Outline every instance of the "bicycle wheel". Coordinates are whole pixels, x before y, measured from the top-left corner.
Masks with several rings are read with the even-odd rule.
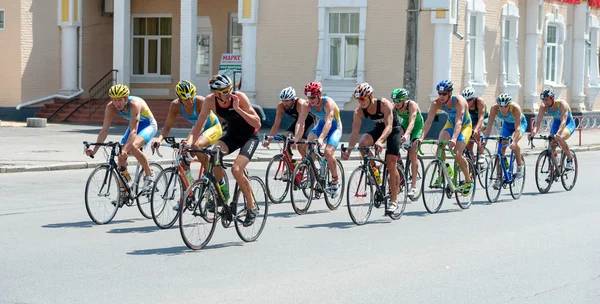
[[[441,162],[437,160],[433,160],[427,167],[424,174],[424,179],[422,184],[422,188],[423,202],[427,211],[432,214],[437,213],[441,207],[442,203],[443,203],[446,185],[446,182],[440,166]]]
[[[290,192],[291,203],[294,211],[299,215],[305,214],[308,210],[312,201],[314,193],[314,175],[310,167],[307,163],[304,162],[297,165],[294,171],[293,175],[295,180]]]
[[[338,189],[337,194],[333,193],[329,191],[325,191],[325,202],[327,206],[330,210],[335,210],[338,208],[342,201],[345,188],[345,175],[343,166],[340,160],[336,160],[337,169],[338,177]],[[331,172],[328,168],[326,180],[326,186],[330,185],[333,179]]]
[[[109,223],[114,218],[119,207],[119,186],[117,174],[107,165],[103,165],[94,169],[88,178],[85,189],[85,204],[87,213],[92,221],[100,225]]]
[[[504,181],[504,177],[500,162],[501,159],[499,155],[494,155],[490,161],[490,165],[486,173],[486,184],[485,188],[487,197],[489,202],[492,203],[496,202],[498,199],[502,189]]]
[[[140,165],[140,171],[137,175],[137,177],[132,187],[132,191],[136,197],[136,201],[138,208],[140,212],[145,218],[150,219],[152,218],[151,204],[152,188],[148,191],[139,191],[140,187],[140,183],[143,183],[143,178],[146,175]],[[158,163],[149,163],[150,168],[152,171],[155,177],[164,169]]]
[[[184,183],[180,175],[177,167],[170,167],[160,172],[157,176],[152,189],[150,207],[153,220],[158,227],[162,229],[167,229],[171,227],[178,218],[180,203],[184,195]]]
[[[519,199],[523,191],[526,177],[526,168],[524,158],[521,154],[521,158],[523,166],[523,176],[519,178],[515,178],[516,174],[513,174],[512,179],[512,181],[509,188],[510,188],[510,193],[514,200]],[[513,161],[513,168],[517,168],[516,156]]]
[[[278,204],[284,200],[288,193],[292,178],[290,168],[288,164],[285,160],[283,154],[277,154],[269,162],[266,169],[265,182],[268,196],[271,202]]]
[[[417,194],[409,198],[413,201],[417,201],[420,197],[422,193],[422,185],[424,173],[424,165],[422,157],[419,155],[417,155],[417,163],[418,161],[416,176],[415,186],[417,190]],[[412,180],[413,178],[411,166],[411,161],[408,157],[407,164],[405,170],[405,174],[407,181],[407,186],[412,188]]]
[[[389,217],[394,220],[400,219],[403,214],[405,210],[408,199],[408,182],[406,176],[402,167],[400,163],[397,163],[397,168],[399,175],[399,185],[398,189],[397,198],[398,208],[394,212],[389,214]],[[383,182],[385,186],[386,190],[386,196],[391,198],[391,193],[392,189],[389,180],[389,170],[384,176]]]
[[[197,180],[185,190],[185,194],[180,204],[179,223],[180,234],[187,247],[193,250],[199,250],[203,248],[208,244],[214,233],[218,221],[217,218],[216,208],[218,195],[217,190],[212,184],[208,184],[203,180]],[[213,210],[208,210],[206,206],[208,202],[212,202]]]
[[[374,192],[373,185],[367,180],[369,179],[368,172],[363,166],[361,166],[354,169],[349,177],[347,192],[347,205],[349,214],[353,222],[357,225],[361,225],[365,224],[370,216],[374,202]]]
[[[491,162],[492,157],[491,153],[487,147],[484,147],[483,157],[483,163],[479,163],[479,160],[475,160],[477,161],[475,165],[476,169],[477,177],[481,187],[486,189],[486,177],[487,171]]]
[[[455,194],[455,198],[458,205],[461,209],[468,209],[471,205],[474,199],[477,183],[475,173],[475,169],[473,164],[470,159],[466,159],[468,168],[468,174],[470,175],[471,183],[473,186],[472,190],[466,195],[460,190],[466,183],[466,177],[463,171],[459,168],[455,174],[457,174],[457,188]]]
[[[562,167],[564,172],[562,173],[561,177],[561,181],[563,186],[566,191],[568,191],[572,190],[577,180],[578,172],[578,164],[577,157],[574,151],[572,149],[571,152],[573,159],[573,170],[569,170],[569,171],[564,170],[566,163],[566,154],[562,152],[561,161]]]
[[[545,150],[540,153],[536,162],[536,170],[535,174],[536,180],[536,185],[540,193],[546,193],[549,191],[554,180],[555,169],[553,163],[552,158],[548,150]]]
[[[260,236],[266,224],[268,213],[268,200],[266,192],[266,188],[263,182],[259,177],[253,176],[249,177],[250,187],[255,205],[258,209],[258,213],[253,224],[246,227],[243,224],[246,212],[246,200],[242,193],[237,197],[237,201],[231,204],[237,204],[237,211],[235,223],[236,232],[241,239],[246,242],[253,242]]]

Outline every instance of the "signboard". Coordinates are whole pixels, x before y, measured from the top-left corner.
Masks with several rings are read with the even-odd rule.
[[[234,86],[238,91],[241,87],[241,81],[242,59],[242,54],[229,54],[225,53],[222,54],[218,72],[218,74],[224,74],[230,77],[235,82]]]

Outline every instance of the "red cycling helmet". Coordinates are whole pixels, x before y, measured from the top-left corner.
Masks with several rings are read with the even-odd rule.
[[[311,82],[306,85],[304,90],[304,94],[309,97],[318,95],[318,94],[322,92],[322,85],[320,82],[316,81],[315,82]]]

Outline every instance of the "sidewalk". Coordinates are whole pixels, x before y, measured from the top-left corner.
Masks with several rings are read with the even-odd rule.
[[[50,124],[45,128],[27,128],[24,123],[3,121],[0,130],[0,173],[79,169],[92,168],[105,162],[100,149],[94,160],[84,155],[83,141],[94,142],[101,127],[97,125],[59,124]],[[582,132],[582,146],[578,146],[578,136],[577,131],[569,140],[569,144],[574,151],[595,151],[600,150],[600,130],[587,130]],[[268,150],[259,145],[251,162],[267,162],[276,154],[280,152],[279,144],[273,142]],[[163,159],[147,151],[148,159],[162,164],[171,164],[172,154],[167,147],[161,147]],[[110,129],[109,135],[105,141],[120,141],[125,130],[126,126],[117,126]],[[525,155],[536,154],[544,148],[543,141],[536,141],[536,148],[532,150],[527,146],[527,140],[520,142]],[[169,135],[181,139],[188,135],[189,129],[173,129]],[[350,134],[343,134],[342,143],[346,145]],[[352,154],[351,160],[358,160],[360,155],[356,152]],[[237,152],[224,158],[231,161],[236,157]],[[423,148],[427,156],[433,156],[429,148]],[[129,165],[136,164],[135,158],[129,157]],[[259,131],[260,136],[266,134],[269,130],[264,129]]]

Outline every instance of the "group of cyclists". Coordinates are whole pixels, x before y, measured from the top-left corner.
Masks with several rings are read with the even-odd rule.
[[[409,92],[401,87],[392,91],[390,99],[374,97],[374,89],[369,83],[362,83],[357,86],[352,96],[359,103],[354,111],[352,130],[348,146],[372,146],[378,155],[386,145],[385,161],[389,170],[390,196],[385,213],[393,213],[398,207],[398,189],[400,185],[400,176],[396,164],[400,155],[401,145],[410,145],[408,157],[411,161],[412,180],[407,182],[409,198],[417,193],[417,149],[429,131],[439,109],[447,114],[447,120],[437,139],[448,142],[449,148],[454,150],[458,164],[465,180],[458,191],[467,197],[475,188],[466,158],[462,152],[466,149],[472,154],[476,142],[479,150],[477,162],[484,162],[482,150],[492,129],[494,119],[503,121],[500,136],[512,139],[509,148],[515,152],[518,166],[516,177],[523,177],[523,166],[519,145],[528,125],[520,106],[507,94],[500,94],[489,110],[482,98],[476,96],[473,88],[467,87],[459,94],[455,94],[453,82],[444,79],[436,85],[438,97],[431,102],[427,118],[424,119],[418,103],[408,98]],[[121,116],[129,120],[129,125],[121,141],[123,147],[118,159],[121,172],[127,172],[127,157],[130,152],[143,167],[144,175],[142,190],[150,190],[154,181],[154,175],[142,150],[149,145],[154,150],[169,133],[179,115],[187,119],[194,126],[182,144],[196,150],[212,146],[217,147],[226,155],[240,150],[231,168],[232,175],[239,185],[246,202],[246,216],[244,226],[252,225],[258,213],[250,187],[250,183],[244,172],[260,142],[257,133],[261,126],[261,120],[245,93],[235,90],[232,80],[226,75],[215,75],[209,81],[210,94],[205,97],[199,96],[193,83],[182,79],[176,86],[177,98],[171,102],[166,122],[158,137],[153,139],[158,130],[157,123],[147,104],[142,98],[131,95],[128,87],[120,83],[109,88],[110,102],[106,105],[105,118],[96,142],[105,141],[114,116]],[[342,124],[339,108],[334,100],[326,95],[320,82],[314,81],[305,85],[304,90],[305,99],[297,96],[293,87],[286,87],[281,92],[274,123],[270,131],[271,136],[278,132],[284,114],[291,116],[294,120],[286,130],[286,135],[293,137],[292,148],[297,149],[303,158],[307,152],[307,146],[295,144],[305,141],[315,141],[323,150],[331,176],[331,180],[326,190],[333,198],[340,195],[339,174],[335,156],[342,134]],[[569,106],[566,102],[556,99],[552,89],[546,87],[539,96],[542,102],[536,121],[530,132],[530,138],[536,135],[544,115],[548,114],[554,117],[551,133],[567,156],[566,169],[573,170],[572,156],[566,141],[575,130],[575,123]],[[226,201],[230,197],[222,170],[214,170],[215,176]],[[373,128],[359,137],[363,118],[374,121]],[[195,157],[206,166],[207,157],[196,152]],[[93,156],[99,150],[97,146],[86,150],[87,156]],[[183,164],[187,179],[194,180],[187,165]],[[349,159],[352,149],[342,152],[342,159]],[[224,135],[220,121],[226,121],[228,128]],[[263,142],[263,146],[268,147],[272,137]],[[122,184],[120,200],[125,196]],[[207,209],[215,208],[214,204]]]

